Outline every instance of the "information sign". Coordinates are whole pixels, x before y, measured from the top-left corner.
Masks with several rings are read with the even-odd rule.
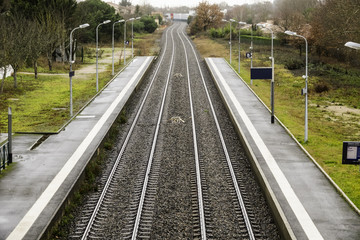
[[[342,160],[342,164],[359,164],[360,156],[360,142],[343,142],[343,151]]]
[[[251,68],[251,79],[255,80],[258,79],[272,79],[272,68]]]

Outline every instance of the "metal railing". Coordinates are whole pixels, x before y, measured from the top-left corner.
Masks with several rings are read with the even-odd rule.
[[[0,145],[0,172],[1,174],[1,170],[6,168],[6,165],[10,165],[8,164],[12,163],[12,111],[10,106],[8,109],[8,138],[6,142],[2,145]]]
[[[12,161],[12,160],[9,153],[9,142],[7,142],[0,146],[0,174],[2,169],[3,171],[6,167],[6,165],[9,165]]]

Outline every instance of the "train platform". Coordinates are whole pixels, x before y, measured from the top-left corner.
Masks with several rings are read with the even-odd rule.
[[[11,171],[1,177],[0,184],[0,239],[38,239],[43,235],[51,221],[63,204],[75,183],[107,133],[136,87],[152,64],[154,57],[137,57],[121,72],[58,134],[51,135],[34,149],[34,145],[43,136],[34,134],[28,135],[14,135],[13,140],[13,153],[14,161]]]
[[[240,134],[243,142],[249,147],[248,154],[253,161],[253,165],[260,169],[256,173],[264,179],[263,185],[271,186],[267,195],[272,209],[278,205],[279,212],[278,216],[286,227],[287,234],[286,238],[299,239],[360,239],[360,217],[358,209],[352,203],[345,200],[347,198],[310,156],[290,134],[286,128],[276,119],[274,124],[271,124],[271,115],[269,111],[248,86],[223,58],[206,58],[205,62],[224,101],[230,115]]]

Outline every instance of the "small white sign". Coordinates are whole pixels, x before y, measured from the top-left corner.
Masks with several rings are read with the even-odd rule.
[[[347,159],[357,159],[357,153],[358,147],[356,146],[348,146],[347,149]]]

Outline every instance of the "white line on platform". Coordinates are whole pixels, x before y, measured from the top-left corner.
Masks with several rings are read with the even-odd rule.
[[[322,240],[323,238],[312,220],[308,214],[306,210],[296,195],[290,184],[274,158],[258,133],[256,129],[242,107],[229,86],[226,82],[224,78],[214,63],[212,59],[208,58],[209,62],[220,80],[229,96],[234,104],[235,107],[245,125],[262,155],[269,168],[290,206],[297,218],[304,231],[309,239]]]
[[[128,91],[130,87],[137,78],[142,70],[147,66],[148,62],[151,61],[152,57],[148,57],[127,84],[110,106],[104,114],[99,120],[73,154],[68,160],[58,174],[54,178],[45,190],[11,233],[7,239],[12,240],[12,239],[17,240],[22,239],[34,223],[49,202],[65,180],[73,168],[82,156],[86,150],[115,109],[120,102]]]
[[[97,116],[93,115],[79,115],[77,116],[76,117],[76,118],[81,119],[95,118]]]

